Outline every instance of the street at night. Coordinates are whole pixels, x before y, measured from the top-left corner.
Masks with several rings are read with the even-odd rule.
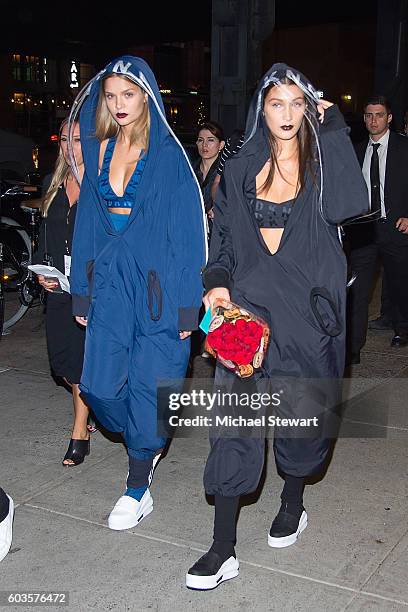
[[[211,0],[119,5],[85,2],[77,6],[5,0],[1,3],[0,91],[0,608],[109,611],[400,612],[408,609],[408,72],[408,0],[289,3],[283,0]]]

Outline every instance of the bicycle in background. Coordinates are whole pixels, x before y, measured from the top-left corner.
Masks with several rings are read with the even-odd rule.
[[[32,256],[38,244],[38,239],[41,217],[39,209],[41,202],[39,188],[26,183],[6,180],[0,180],[0,335],[8,333],[11,327],[20,320],[30,307],[35,303],[43,303],[43,292],[33,275],[26,267],[32,263]]]

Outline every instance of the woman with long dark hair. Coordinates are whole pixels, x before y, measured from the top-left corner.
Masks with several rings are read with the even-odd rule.
[[[216,121],[207,121],[199,126],[196,144],[199,157],[197,161],[194,165],[194,169],[198,179],[203,195],[205,210],[210,219],[213,217],[213,209],[214,203],[213,199],[215,194],[212,188],[217,175],[220,154],[225,145],[225,139],[222,127]]]
[[[268,545],[279,548],[292,545],[307,525],[307,515],[302,501],[305,478],[322,473],[330,444],[329,436],[324,434],[327,416],[331,414],[339,395],[338,379],[343,376],[345,348],[346,264],[338,227],[343,220],[364,213],[368,207],[367,193],[358,163],[348,135],[348,129],[337,107],[319,98],[314,88],[304,76],[284,64],[275,64],[262,79],[249,110],[244,145],[237,154],[227,161],[217,198],[209,261],[204,276],[206,291],[204,302],[208,309],[220,298],[232,301],[264,318],[269,325],[271,336],[265,359],[254,385],[266,380],[275,391],[287,389],[289,394],[280,407],[284,415],[315,417],[322,421],[318,431],[311,429],[300,436],[275,431],[274,452],[278,469],[284,480],[280,508],[268,535]],[[235,553],[236,518],[240,497],[254,491],[258,485],[264,462],[264,434],[246,437],[213,435],[204,477],[205,491],[215,499],[214,539],[211,548],[187,573],[186,584],[190,589],[211,589],[238,574],[239,566]],[[235,384],[234,375],[219,365],[216,371],[216,383],[229,389]]]

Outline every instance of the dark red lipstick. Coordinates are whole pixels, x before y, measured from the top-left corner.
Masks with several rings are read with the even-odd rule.
[[[125,118],[129,115],[126,113],[117,113],[116,116],[120,119]]]

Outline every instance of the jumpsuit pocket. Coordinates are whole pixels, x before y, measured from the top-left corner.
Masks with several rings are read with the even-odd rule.
[[[148,270],[148,306],[151,320],[156,321],[160,320],[162,313],[162,291],[159,276],[155,270]]]
[[[337,337],[343,330],[343,325],[334,301],[327,289],[323,287],[315,287],[311,290],[310,297],[310,303],[312,311],[322,331],[327,335],[331,337]]]

